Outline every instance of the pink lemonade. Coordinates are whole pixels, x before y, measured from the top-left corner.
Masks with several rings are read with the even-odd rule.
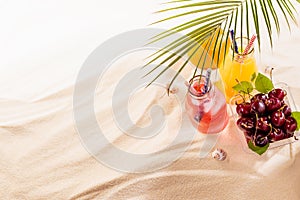
[[[185,108],[186,106],[186,111],[194,127],[198,129],[199,132],[207,134],[218,133],[223,130],[226,126],[228,122],[227,106],[225,98],[223,93],[216,87],[210,82],[206,84],[206,76],[197,76],[190,80],[190,84],[188,93],[186,97]],[[207,87],[204,86],[207,85]]]

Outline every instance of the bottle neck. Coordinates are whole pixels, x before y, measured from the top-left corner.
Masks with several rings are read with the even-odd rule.
[[[202,92],[194,88],[200,87],[204,87],[203,85],[207,84],[206,83],[206,76],[202,75],[192,78],[189,82],[189,87],[188,92],[189,96],[193,98],[194,99],[199,100],[203,100],[208,98],[212,98],[215,94],[215,90],[214,86],[210,80],[207,85],[207,90],[206,88],[205,92]]]
[[[253,50],[247,54],[243,55],[245,54],[237,53],[233,53],[233,51],[231,51],[231,56],[232,56],[234,61],[241,63],[245,63],[252,59],[254,59],[254,50]]]
[[[244,49],[248,46],[249,42],[249,39],[245,37],[243,38],[236,38],[235,41],[237,46],[238,52],[235,52],[235,48],[236,49],[232,43],[230,54],[232,56],[233,60],[237,62],[244,63],[254,58],[254,49],[252,46],[246,54],[244,54]]]

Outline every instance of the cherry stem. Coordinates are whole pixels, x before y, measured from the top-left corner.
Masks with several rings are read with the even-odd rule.
[[[238,95],[242,97],[243,101],[244,104],[246,101],[245,96],[241,95],[243,94],[238,93]]]
[[[257,128],[255,127],[254,140],[255,141],[256,140],[257,132]],[[258,120],[258,115],[259,114],[255,113],[256,121],[256,125]]]
[[[296,140],[300,140],[297,138],[298,137],[294,135],[294,139]]]
[[[270,71],[270,78],[273,83],[273,76],[272,75],[274,68],[272,67]]]
[[[275,127],[274,127],[270,124],[268,125],[271,127],[269,133],[266,135],[269,136],[273,129],[273,127],[275,130]]]

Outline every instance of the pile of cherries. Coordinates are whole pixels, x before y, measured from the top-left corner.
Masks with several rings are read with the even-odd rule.
[[[283,90],[278,88],[274,89],[267,94],[259,93],[255,95],[251,98],[250,102],[244,102],[237,104],[236,111],[240,117],[237,121],[238,127],[243,131],[246,138],[247,142],[252,141],[256,146],[263,147],[269,143],[288,138],[293,137],[295,131],[297,127],[297,123],[295,119],[291,116],[292,113],[291,108],[283,101],[287,93]]]

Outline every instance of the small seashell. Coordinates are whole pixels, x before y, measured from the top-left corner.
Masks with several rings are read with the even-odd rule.
[[[226,159],[227,155],[227,154],[223,149],[217,148],[216,150],[212,152],[212,157],[217,160],[220,161],[224,161]]]

